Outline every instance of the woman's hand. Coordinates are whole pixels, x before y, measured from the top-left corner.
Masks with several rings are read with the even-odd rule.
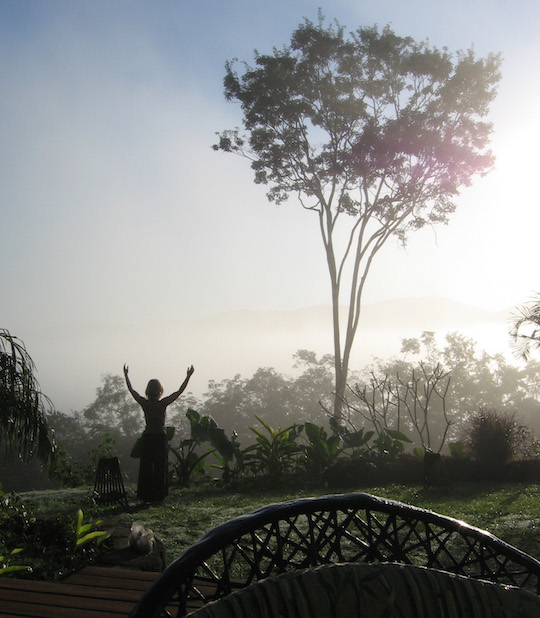
[[[188,368],[187,372],[187,376],[189,379],[194,372],[195,371],[193,365],[192,365]]]
[[[124,375],[127,379],[128,375],[129,367],[128,368],[127,364],[124,364],[123,371],[124,371]]]

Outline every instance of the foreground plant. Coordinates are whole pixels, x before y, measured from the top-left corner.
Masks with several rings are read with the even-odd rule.
[[[215,438],[215,434],[220,431],[224,434],[223,430],[219,430],[215,422],[209,416],[202,416],[193,409],[189,409],[186,414],[190,423],[191,437],[180,441],[178,447],[173,447],[169,445],[169,454],[172,455],[172,465],[178,481],[181,486],[188,487],[194,476],[202,476],[205,472],[205,460],[215,450],[204,448],[201,453],[202,444]],[[167,427],[169,443],[172,439],[175,432],[173,427]]]
[[[26,462],[30,461],[35,455],[44,464],[48,463],[52,472],[54,462],[55,442],[48,425],[46,415],[53,407],[50,401],[41,391],[35,376],[35,365],[21,340],[11,334],[5,329],[0,329],[0,437],[7,449],[7,455],[16,455]]]
[[[324,428],[309,422],[305,422],[304,426],[307,443],[304,448],[305,464],[308,471],[320,475],[331,466],[336,463],[343,453],[343,448],[340,447],[341,441],[341,437],[335,433],[329,436]]]
[[[75,547],[80,548],[92,542],[96,542],[98,546],[110,537],[110,533],[105,531],[96,530],[95,528],[101,524],[101,520],[84,524],[83,519],[84,515],[82,509],[78,509],[75,519]]]
[[[32,572],[32,568],[30,566],[16,565],[11,564],[11,559],[15,556],[24,550],[21,548],[15,548],[6,556],[0,554],[0,575],[22,571],[27,572]]]
[[[302,426],[293,425],[284,429],[275,429],[262,419],[256,416],[258,420],[266,431],[266,433],[256,428],[250,428],[256,437],[256,443],[244,449],[243,464],[257,474],[261,474],[271,479],[280,478],[284,473],[292,471],[298,461],[299,454],[303,451],[303,447],[295,441],[302,430]]]

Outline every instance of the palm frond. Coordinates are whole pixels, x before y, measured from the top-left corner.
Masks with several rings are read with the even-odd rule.
[[[26,462],[36,456],[44,464],[54,465],[55,442],[47,422],[47,412],[54,409],[50,400],[41,391],[35,376],[35,365],[21,340],[11,334],[5,329],[0,329],[0,438],[7,447],[5,457],[17,454]]]

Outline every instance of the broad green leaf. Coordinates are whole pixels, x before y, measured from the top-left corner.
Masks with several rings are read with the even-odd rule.
[[[75,520],[76,529],[76,533],[77,537],[79,537],[83,519],[83,513],[81,509],[78,509]]]
[[[28,566],[16,565],[10,565],[12,566],[8,566],[1,568],[0,569],[0,575],[7,573],[17,572],[24,571],[28,572],[32,572],[32,568]]]
[[[340,442],[340,440],[339,436],[334,435],[329,438],[327,443],[328,445],[328,449],[331,454],[335,453]]]
[[[195,424],[199,422],[201,417],[199,413],[192,409],[188,409],[186,415],[191,424]]]
[[[322,428],[310,422],[305,422],[305,428],[306,434],[311,442],[315,442],[319,440],[321,436],[321,432]]]
[[[275,432],[275,430],[267,423],[261,418],[256,415],[255,414],[255,418],[266,428],[269,433],[273,435]]]
[[[397,440],[408,443],[412,443],[412,442],[406,435],[401,432],[396,430],[386,429],[387,434],[394,439]]]
[[[82,525],[81,525],[77,532],[77,536],[82,536],[89,532],[94,526],[90,523]]]
[[[95,531],[87,534],[81,538],[77,539],[76,546],[81,547],[92,541],[92,540],[102,538],[104,540],[110,536],[110,533],[103,531]]]

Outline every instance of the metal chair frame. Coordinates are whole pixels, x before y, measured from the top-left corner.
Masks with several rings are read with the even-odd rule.
[[[466,576],[519,587],[540,594],[540,561],[487,532],[458,520],[402,503],[360,493],[301,499],[264,507],[250,514],[236,518],[211,530],[172,563],[145,594],[131,614],[132,618],[170,616],[171,606],[177,609],[177,616],[185,616],[192,603],[203,604],[223,597],[254,582],[279,574],[331,563],[390,562],[422,566]]]

